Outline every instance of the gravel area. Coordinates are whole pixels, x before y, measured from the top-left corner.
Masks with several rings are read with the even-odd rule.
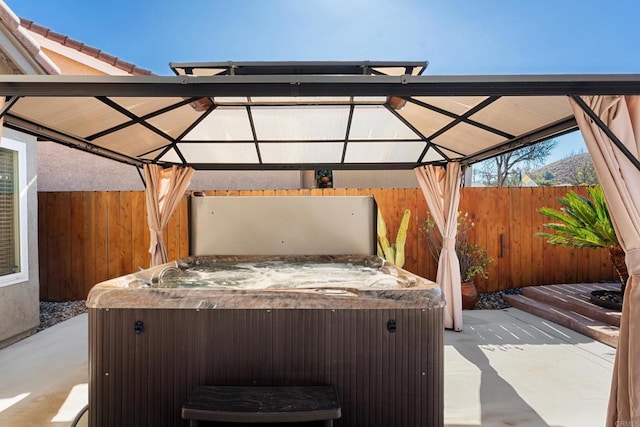
[[[40,324],[37,330],[39,332],[58,323],[87,312],[87,310],[84,299],[79,301],[59,302],[40,302]]]
[[[476,304],[475,309],[500,309],[509,308],[510,306],[502,297],[503,295],[508,294],[522,294],[520,287],[516,289],[512,289],[490,293],[478,293],[478,301]]]
[[[87,310],[84,299],[79,301],[59,302],[40,302],[40,325],[37,330],[38,332],[68,319],[87,312]],[[503,300],[502,295],[507,294],[521,294],[521,289],[512,289],[504,291],[500,291],[492,293],[479,293],[479,297],[475,309],[503,309],[511,306]]]

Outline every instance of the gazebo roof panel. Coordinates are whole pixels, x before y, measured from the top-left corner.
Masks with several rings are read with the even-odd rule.
[[[473,120],[488,125],[492,124],[505,132],[515,135],[520,135],[534,129],[541,127],[562,117],[569,117],[573,115],[567,97],[552,96],[530,97],[512,97],[502,97],[478,112],[469,117]]]

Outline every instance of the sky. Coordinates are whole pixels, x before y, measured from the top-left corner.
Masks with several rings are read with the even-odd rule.
[[[190,0],[186,2],[177,0],[5,0],[6,4],[18,15],[160,75],[172,75],[169,62],[224,61],[430,61],[425,75],[555,74],[640,73],[640,26],[636,21],[640,11],[640,3],[636,0],[452,0]],[[579,135],[571,135],[561,139],[549,162],[586,149]]]

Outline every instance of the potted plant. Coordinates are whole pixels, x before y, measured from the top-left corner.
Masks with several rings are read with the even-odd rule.
[[[467,212],[463,213],[459,212],[458,217],[456,241],[455,249],[460,263],[461,285],[462,290],[463,308],[468,309],[474,308],[477,301],[478,295],[474,280],[477,277],[488,278],[488,265],[495,260],[488,256],[486,249],[479,245],[469,241],[469,235],[470,231],[475,225]],[[420,229],[424,236],[425,243],[436,263],[438,262],[442,248],[442,235],[435,225],[433,220],[428,213],[426,218],[422,223]]]
[[[572,191],[557,200],[564,206],[559,210],[547,207],[539,209],[538,213],[561,222],[544,224],[545,228],[551,229],[555,233],[536,233],[536,235],[547,239],[549,244],[578,248],[604,248],[608,249],[611,260],[620,278],[621,292],[600,290],[592,291],[591,296],[591,301],[599,305],[614,309],[621,310],[623,296],[627,280],[629,276],[625,261],[625,254],[620,245],[614,230],[602,190],[599,185],[587,189],[590,198],[579,195]]]

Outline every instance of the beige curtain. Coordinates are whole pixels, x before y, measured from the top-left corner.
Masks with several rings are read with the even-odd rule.
[[[443,238],[443,246],[439,259],[436,280],[442,291],[446,302],[444,323],[446,328],[459,331],[463,328],[460,265],[455,249],[458,214],[458,208],[460,196],[461,168],[460,163],[452,162],[443,167],[430,165],[423,167],[416,168],[415,173],[434,221]]]
[[[619,342],[616,354],[607,419],[607,427],[640,425],[640,259],[640,172],[622,152],[582,110],[575,100],[571,99],[572,108],[592,159],[608,205],[616,233],[626,254],[626,262],[630,277],[626,287],[621,320]],[[618,138],[636,159],[640,151],[640,97],[604,96],[582,97],[586,103]]]
[[[194,172],[192,168],[183,168],[176,166],[164,169],[157,165],[144,165],[144,174],[146,185],[145,191],[148,225],[150,232],[150,244],[149,253],[151,254],[150,267],[168,262],[167,250],[163,239],[163,231],[166,227],[172,215],[179,205]]]

